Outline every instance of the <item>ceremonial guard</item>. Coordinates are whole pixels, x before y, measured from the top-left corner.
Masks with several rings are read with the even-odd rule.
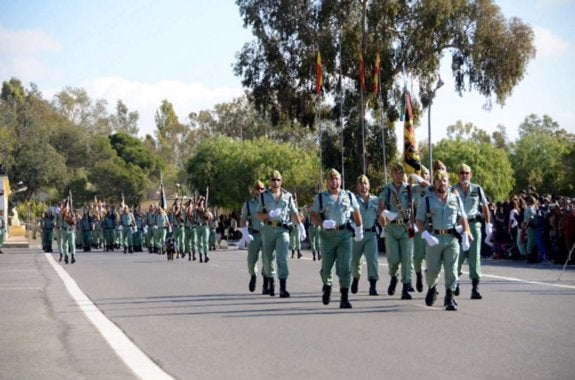
[[[422,231],[417,230],[413,242],[414,249],[413,262],[413,267],[416,277],[416,290],[421,293],[423,290],[423,262],[425,259],[425,255],[426,249],[424,240],[421,236]],[[421,173],[422,181],[413,185],[412,184],[411,192],[413,197],[414,213],[415,215],[417,213],[417,209],[421,201],[426,194],[426,190],[429,186],[430,176],[429,170],[422,166]]]
[[[459,238],[465,245],[469,244],[469,229],[463,204],[459,196],[453,192],[449,191],[449,180],[448,173],[443,170],[437,170],[433,176],[434,181],[433,189],[422,200],[418,208],[416,220],[418,230],[422,232],[422,236],[427,245],[426,256],[426,281],[429,288],[425,300],[427,306],[433,306],[437,296],[437,286],[442,264],[444,268],[446,295],[443,303],[447,310],[457,310],[458,305],[453,296],[453,292],[457,284],[457,265],[460,247]],[[462,231],[460,236],[458,229]]]
[[[357,180],[357,191],[356,196],[359,206],[363,223],[364,233],[364,237],[362,241],[354,241],[352,251],[352,274],[353,278],[351,286],[351,293],[355,295],[358,291],[359,280],[361,275],[362,256],[364,257],[367,264],[368,280],[370,285],[369,290],[369,295],[373,296],[377,296],[376,284],[379,279],[378,247],[376,225],[378,214],[378,206],[379,202],[377,197],[370,194],[370,182],[366,175],[360,175]]]
[[[173,230],[173,237],[175,241],[177,248],[176,258],[183,257],[185,256],[185,226],[184,213],[182,204],[181,200],[176,198],[173,204],[171,209]]]
[[[51,209],[45,212],[43,217],[41,221],[42,239],[42,244],[44,252],[53,252],[52,247],[53,236],[53,232],[55,225],[55,218]]]
[[[171,228],[168,216],[165,210],[160,206],[156,208],[155,220],[154,241],[154,252],[159,254],[163,254],[165,253],[163,249],[168,232]]]
[[[300,237],[302,240],[306,238],[306,232],[294,201],[292,194],[282,188],[282,177],[279,171],[273,170],[270,176],[270,187],[260,195],[257,213],[259,220],[264,223],[263,230],[263,254],[267,256],[263,263],[269,262],[272,268],[275,260],[277,264],[277,272],[280,285],[280,298],[286,298],[291,296],[287,289],[287,281],[289,274],[288,264],[287,260],[289,249],[289,230],[294,227],[292,222],[296,224],[296,228],[300,229]],[[275,297],[275,289],[273,269],[271,269],[268,277],[268,294]]]
[[[404,168],[399,162],[392,167],[392,182],[385,186],[379,197],[379,224],[385,228],[385,244],[390,282],[388,289],[388,295],[394,295],[398,280],[397,276],[401,264],[402,281],[403,285],[401,299],[412,299],[410,293],[413,258],[413,238],[415,234],[413,208],[413,199],[410,185],[404,181]]]
[[[75,263],[75,252],[76,248],[75,243],[75,233],[76,219],[71,206],[68,202],[62,210],[61,233],[62,244],[62,248],[64,255],[64,261],[67,265],[70,260],[71,264]]]
[[[156,211],[155,206],[151,203],[145,217],[146,221],[146,232],[145,236],[146,240],[146,245],[149,253],[153,253],[155,249],[154,239],[156,232],[157,227],[155,223],[156,215]]]
[[[349,290],[352,276],[351,263],[353,238],[357,243],[364,238],[363,224],[358,202],[353,193],[341,188],[341,175],[336,169],[330,169],[327,176],[327,191],[318,193],[313,202],[311,210],[313,223],[322,227],[320,233],[323,258],[320,273],[323,285],[322,303],[326,305],[330,304],[333,279],[332,269],[336,264],[336,273],[339,278],[340,292],[340,308],[352,308],[349,298]]]
[[[124,254],[128,253],[133,253],[133,243],[132,239],[133,231],[136,225],[135,219],[133,213],[129,209],[128,205],[124,205],[122,213],[120,216],[120,222],[122,234],[122,242],[123,250]]]
[[[260,194],[265,190],[265,186],[261,181],[257,180],[252,189],[253,197],[243,204],[240,215],[240,226],[242,234],[242,239],[247,243],[247,266],[250,277],[248,288],[251,293],[255,291],[257,275],[257,263],[262,247],[262,223],[258,218],[257,211]],[[267,294],[268,288],[268,281],[271,263],[265,262],[266,258],[262,253],[262,267],[261,271],[263,280],[263,289],[262,294]]]
[[[308,237],[310,245],[310,249],[312,250],[313,261],[316,261],[316,254],[317,256],[317,260],[321,260],[322,257],[321,252],[321,241],[320,234],[321,226],[316,225],[312,223],[311,209],[311,205],[307,211],[307,216],[306,216],[308,228]]]
[[[139,208],[134,212],[135,224],[135,228],[132,235],[132,243],[134,252],[143,252],[143,245],[144,233],[146,225],[145,226],[146,221]]]
[[[212,213],[208,210],[205,202],[206,198],[202,196],[199,196],[195,209],[195,218],[197,227],[196,228],[197,244],[200,264],[201,262],[207,263],[210,260],[208,256],[209,247],[210,223],[213,219]]]
[[[471,299],[483,299],[478,290],[478,286],[481,276],[481,271],[482,219],[485,221],[485,227],[486,239],[490,239],[493,232],[488,202],[481,186],[471,183],[472,173],[470,165],[461,163],[458,168],[459,178],[459,183],[454,186],[463,203],[473,240],[468,250],[461,250],[459,255],[458,264],[458,276],[462,276],[462,268],[466,258],[469,265],[469,276],[472,282]],[[458,296],[460,291],[458,282],[455,290],[454,295]]]
[[[89,213],[89,210],[85,210],[82,216],[80,224],[82,240],[83,250],[85,252],[90,252],[92,245],[92,241],[93,221]]]
[[[114,238],[117,221],[116,220],[116,216],[115,212],[114,207],[110,205],[106,211],[103,222],[104,238],[105,250],[106,252],[110,251],[114,252]]]
[[[196,260],[197,238],[196,233],[195,202],[191,198],[184,210],[185,242],[185,253],[187,253],[189,261]]]

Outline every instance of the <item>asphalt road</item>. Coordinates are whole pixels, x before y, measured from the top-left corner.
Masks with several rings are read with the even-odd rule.
[[[329,306],[321,304],[320,264],[311,260],[311,253],[305,250],[303,259],[290,259],[289,299],[261,295],[261,277],[253,294],[247,288],[246,252],[233,248],[212,252],[208,264],[178,259],[167,263],[165,256],[143,253],[130,254],[94,252],[78,253],[75,265],[58,263],[36,247],[29,249],[4,249],[0,263],[0,379],[100,379],[159,378],[158,373],[134,370],[128,363],[136,356],[137,367],[144,362],[109,331],[115,329],[164,375],[179,379],[336,379],[365,378],[400,379],[573,379],[575,368],[575,268],[550,265],[534,265],[505,261],[483,261],[484,276],[480,285],[484,300],[469,300],[470,284],[467,274],[462,275],[462,294],[458,297],[459,311],[453,312],[443,310],[443,276],[440,281],[440,295],[434,307],[425,307],[425,293],[412,293],[413,300],[400,300],[400,285],[395,296],[387,296],[388,275],[385,256],[380,257],[379,296],[367,296],[367,276],[361,277],[359,293],[350,297],[354,309],[340,311],[337,288]],[[73,282],[89,299],[76,301],[68,290]],[[101,312],[110,326],[104,328],[95,316]],[[55,268],[63,269],[64,280]]]

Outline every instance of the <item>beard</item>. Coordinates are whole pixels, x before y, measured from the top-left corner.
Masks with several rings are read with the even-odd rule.
[[[445,194],[447,191],[447,186],[441,185],[440,186],[436,188],[437,193],[441,194]]]

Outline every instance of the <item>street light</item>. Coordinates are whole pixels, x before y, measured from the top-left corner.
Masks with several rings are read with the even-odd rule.
[[[433,91],[430,100],[428,108],[428,143],[429,159],[429,163],[430,167],[429,169],[430,177],[433,178],[433,160],[432,153],[431,130],[431,108],[432,102],[435,96],[435,92],[444,85],[444,83],[441,78],[440,76],[439,79],[434,90]]]

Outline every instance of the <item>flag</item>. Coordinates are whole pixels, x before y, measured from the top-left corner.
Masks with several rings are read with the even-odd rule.
[[[366,92],[365,70],[365,66],[362,53],[360,53],[360,82],[361,88],[363,92]]]
[[[163,177],[161,177],[160,190],[160,207],[165,210],[166,210],[167,206],[167,202],[164,189],[163,181]]]
[[[375,66],[374,77],[374,93],[378,95],[380,90],[380,79],[381,61],[379,53],[376,56]]]
[[[123,192],[122,191],[121,198],[121,209],[123,210],[126,205]]]
[[[322,60],[320,51],[318,49],[317,58],[317,74],[316,93],[321,96],[321,93],[323,85],[323,75]]]
[[[413,173],[420,175],[421,168],[421,164],[413,121],[413,111],[410,94],[406,88],[403,102],[402,113],[404,124],[404,152],[403,156],[404,168],[406,175],[415,174]]]

